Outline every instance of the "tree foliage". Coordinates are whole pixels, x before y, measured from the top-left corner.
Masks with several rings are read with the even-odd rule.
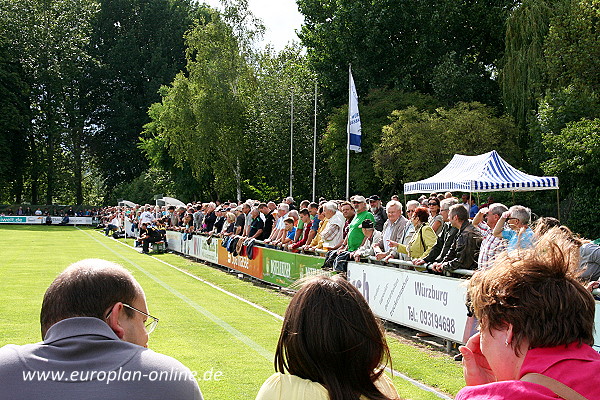
[[[309,69],[301,47],[297,45],[287,47],[278,53],[269,48],[259,56],[256,79],[257,83],[257,91],[251,101],[252,117],[250,121],[251,143],[249,143],[252,153],[256,155],[260,162],[256,158],[249,160],[246,166],[248,176],[253,177],[254,182],[260,180],[262,189],[257,192],[270,192],[278,198],[289,194],[290,155],[293,159],[292,182],[294,193],[307,197],[312,192],[312,180],[315,88],[316,78],[313,72]],[[293,95],[293,149],[290,154],[292,99]],[[323,108],[320,93],[317,93],[317,112],[322,113]],[[324,166],[320,156],[317,161],[320,170]],[[322,114],[319,114],[320,120],[323,121]],[[323,128],[321,123],[319,131]]]
[[[453,108],[439,108],[434,111],[420,111],[414,106],[392,112],[391,123],[383,128],[383,135],[381,145],[374,153],[375,169],[383,178],[385,182],[397,182],[401,184],[426,178],[438,172],[450,161],[454,154],[477,155],[496,149],[509,163],[515,164],[519,158],[519,150],[515,140],[517,129],[508,116],[497,116],[494,109],[479,103],[460,103]]]
[[[27,144],[27,131],[29,123],[29,88],[26,82],[26,77],[17,59],[11,56],[5,43],[0,42],[0,203],[15,199],[20,202],[23,194],[23,190]]]
[[[589,237],[595,238],[599,236],[600,213],[590,212],[589,203],[600,194],[600,176],[598,172],[600,168],[600,119],[596,118],[592,120],[588,119],[567,123],[565,128],[558,132],[549,131],[543,134],[543,140],[550,157],[542,166],[546,173],[558,175],[566,198],[567,209],[565,214],[566,218],[562,222],[569,225],[573,230]]]
[[[58,189],[72,183],[72,169],[67,167],[72,156],[63,144],[70,137],[75,126],[81,126],[73,121],[82,119],[78,101],[72,97],[77,93],[83,71],[90,58],[86,48],[89,42],[91,21],[98,8],[94,1],[78,0],[39,1],[35,0],[1,0],[0,5],[2,12],[2,31],[8,42],[12,53],[24,71],[30,90],[28,106],[31,112],[31,122],[27,134],[29,157],[28,170],[31,199],[32,203],[37,203],[43,187],[45,191],[45,202],[50,205],[54,200],[64,200],[65,193]]]
[[[528,122],[531,112],[536,109],[537,100],[544,92],[547,85],[547,76],[544,55],[544,43],[549,30],[550,21],[554,14],[556,7],[562,0],[524,0],[510,14],[507,20],[505,44],[506,48],[500,76],[504,103],[509,113],[515,120],[518,126],[524,128]],[[526,136],[522,134],[520,144],[526,146]]]
[[[108,194],[118,184],[131,181],[148,168],[148,161],[138,147],[139,138],[145,124],[149,122],[148,107],[160,99],[158,88],[172,81],[175,76],[185,65],[185,45],[183,37],[197,15],[197,8],[188,0],[169,1],[159,0],[100,0],[101,8],[94,21],[91,37],[90,52],[97,62],[89,69],[87,80],[89,130],[86,142],[89,146],[90,151],[104,178]]]
[[[348,64],[352,64],[355,80],[360,94],[376,88],[391,87],[402,90],[434,94],[434,86],[441,90],[445,74],[455,82],[459,77],[456,73],[456,69],[466,72],[460,86],[456,85],[461,100],[494,101],[496,86],[492,79],[494,70],[503,51],[503,25],[507,12],[516,2],[511,0],[478,1],[432,0],[404,0],[400,1],[382,0],[367,2],[347,0],[298,0],[298,6],[305,19],[300,35],[302,42],[307,48],[310,62],[326,92],[326,99],[333,107],[344,103],[346,88],[344,77]],[[449,68],[448,61],[454,64],[454,68]]]
[[[188,163],[196,179],[207,173],[214,177],[212,189],[229,196],[236,187],[241,190],[241,165],[249,154],[243,150],[247,148],[248,104],[255,83],[252,73],[235,37],[233,29],[216,12],[211,11],[197,23],[186,35],[186,42],[188,46],[186,73],[179,73],[170,87],[163,89],[163,101],[152,106],[150,113],[152,122],[146,126],[146,134],[152,133],[154,137],[162,136],[171,155],[180,167]]]
[[[545,53],[548,67],[548,73],[553,88],[572,85],[579,89],[600,93],[600,36],[600,0],[571,0],[563,12],[559,13],[552,20],[548,35],[546,39]]]

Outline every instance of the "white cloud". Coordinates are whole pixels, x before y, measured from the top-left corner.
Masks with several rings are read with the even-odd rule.
[[[262,20],[266,28],[264,39],[264,43],[271,43],[276,50],[282,50],[291,40],[299,41],[295,31],[300,29],[303,22],[303,17],[298,10],[295,0],[249,0],[249,6],[253,14]],[[220,10],[220,0],[204,0],[205,3]]]

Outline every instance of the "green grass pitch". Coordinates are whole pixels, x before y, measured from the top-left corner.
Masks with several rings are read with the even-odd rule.
[[[199,384],[206,399],[253,399],[264,380],[273,373],[273,356],[281,325],[281,320],[174,268],[178,268],[282,316],[289,301],[289,297],[215,269],[173,254],[165,254],[152,257],[140,254],[121,242],[110,239],[89,228],[0,225],[0,236],[3,240],[0,249],[0,310],[0,346],[10,343],[22,344],[40,341],[39,312],[44,292],[55,276],[71,263],[86,258],[101,258],[119,263],[131,271],[145,290],[150,313],[161,319],[159,325],[150,338],[150,347],[156,351],[175,357],[198,374]],[[448,357],[402,343],[393,338],[387,338],[392,354],[394,369],[452,396],[464,385],[461,366]],[[436,395],[418,388],[396,376],[394,382],[402,398],[430,400],[439,399]]]

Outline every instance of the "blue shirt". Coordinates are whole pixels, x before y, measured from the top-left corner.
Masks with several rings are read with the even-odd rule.
[[[287,233],[286,237],[292,240],[293,240],[295,236],[296,231],[296,227],[294,227]]]
[[[470,208],[470,217],[471,219],[475,217],[477,214],[479,210],[479,207],[475,204],[473,204]]]
[[[318,231],[319,227],[320,221],[318,217],[319,216],[315,216],[312,223],[311,228],[314,231]]]
[[[518,248],[525,249],[533,247],[534,241],[535,241],[534,232],[528,227],[519,238],[519,233],[511,229],[504,229],[502,232],[502,237],[508,241],[507,251],[509,252]]]

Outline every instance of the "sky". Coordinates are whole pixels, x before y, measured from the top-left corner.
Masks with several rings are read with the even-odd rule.
[[[299,40],[294,30],[299,30],[303,22],[303,17],[298,10],[295,0],[248,0],[250,9],[254,15],[262,20],[266,28],[264,39],[264,44],[271,43],[274,49],[278,51],[282,50],[288,42],[293,40],[297,41]],[[202,0],[207,4],[220,10],[220,0]]]

